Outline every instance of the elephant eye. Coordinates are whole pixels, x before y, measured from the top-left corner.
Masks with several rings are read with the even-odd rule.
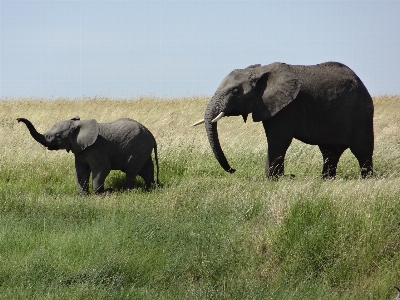
[[[56,134],[55,135],[56,139],[59,140],[60,140],[61,136],[62,135],[58,133]]]
[[[232,92],[233,96],[237,96],[239,94],[239,90],[237,88],[233,88],[235,89],[232,89]]]

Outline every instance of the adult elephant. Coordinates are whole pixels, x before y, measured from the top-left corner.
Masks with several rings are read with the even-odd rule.
[[[366,88],[358,76],[349,67],[333,61],[309,66],[291,65],[283,63],[273,63],[265,66],[253,65],[243,69],[234,70],[223,80],[206,108],[204,119],[192,125],[205,124],[206,130],[210,145],[220,165],[228,172],[232,173],[236,170],[231,168],[221,148],[218,137],[217,121],[226,116],[236,116],[241,115],[246,123],[247,115],[252,113],[253,122],[263,122],[268,144],[268,153],[265,171],[268,177],[276,177],[284,174],[284,158],[291,141],[295,138],[308,144],[318,145],[323,157],[323,165],[322,176],[327,179],[335,177],[338,162],[342,153],[349,148],[358,160],[363,178],[373,175],[372,158],[374,145],[373,118],[374,109],[372,99]]]

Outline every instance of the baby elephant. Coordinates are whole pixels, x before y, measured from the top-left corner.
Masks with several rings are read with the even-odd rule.
[[[157,184],[159,171],[157,153],[157,147],[155,139],[150,131],[140,123],[131,119],[125,118],[119,119],[109,123],[98,123],[95,119],[87,120],[81,120],[78,116],[69,120],[61,121],[57,123],[49,130],[43,134],[38,133],[30,121],[20,117],[16,121],[25,123],[33,138],[38,142],[46,147],[50,150],[56,150],[65,149],[74,153],[75,157],[75,167],[78,190],[79,194],[87,194],[90,173],[92,173],[93,190],[96,194],[104,192],[104,183],[107,176],[111,170],[120,170],[126,174],[126,179],[125,188],[129,189],[134,187],[136,175],[140,175],[144,180],[147,188],[154,184],[154,167],[151,155],[153,148],[154,150],[157,172]]]

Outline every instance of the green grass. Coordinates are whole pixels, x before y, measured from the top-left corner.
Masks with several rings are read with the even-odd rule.
[[[375,97],[375,178],[361,181],[356,160],[347,150],[339,163],[338,180],[324,181],[320,179],[322,158],[316,147],[294,141],[287,154],[286,172],[297,175],[295,179],[283,178],[278,181],[266,181],[264,174],[266,143],[261,123],[244,123],[238,118],[225,118],[219,126],[221,143],[228,159],[237,172],[232,175],[224,172],[211,153],[203,128],[190,128],[190,124],[201,118],[207,101],[201,98],[162,101],[142,99],[138,101],[84,99],[80,101],[61,99],[57,101],[21,100],[1,101],[0,133],[4,141],[0,147],[0,299],[389,299],[397,295],[393,285],[400,285],[400,217],[398,212],[400,205],[400,98],[393,96]],[[147,193],[139,181],[139,187],[129,192],[118,192],[105,196],[77,196],[72,153],[48,151],[33,141],[25,127],[13,120],[18,117],[27,117],[42,132],[58,121],[76,115],[104,122],[121,117],[131,117],[145,124],[155,135],[159,150],[161,186]],[[107,178],[106,185],[117,189],[123,185],[124,175],[115,171]]]

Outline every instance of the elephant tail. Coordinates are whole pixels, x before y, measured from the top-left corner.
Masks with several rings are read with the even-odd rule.
[[[157,148],[157,144],[155,141],[154,146],[154,152],[156,164],[156,184],[159,185],[160,185],[159,178],[159,168],[158,159]]]

